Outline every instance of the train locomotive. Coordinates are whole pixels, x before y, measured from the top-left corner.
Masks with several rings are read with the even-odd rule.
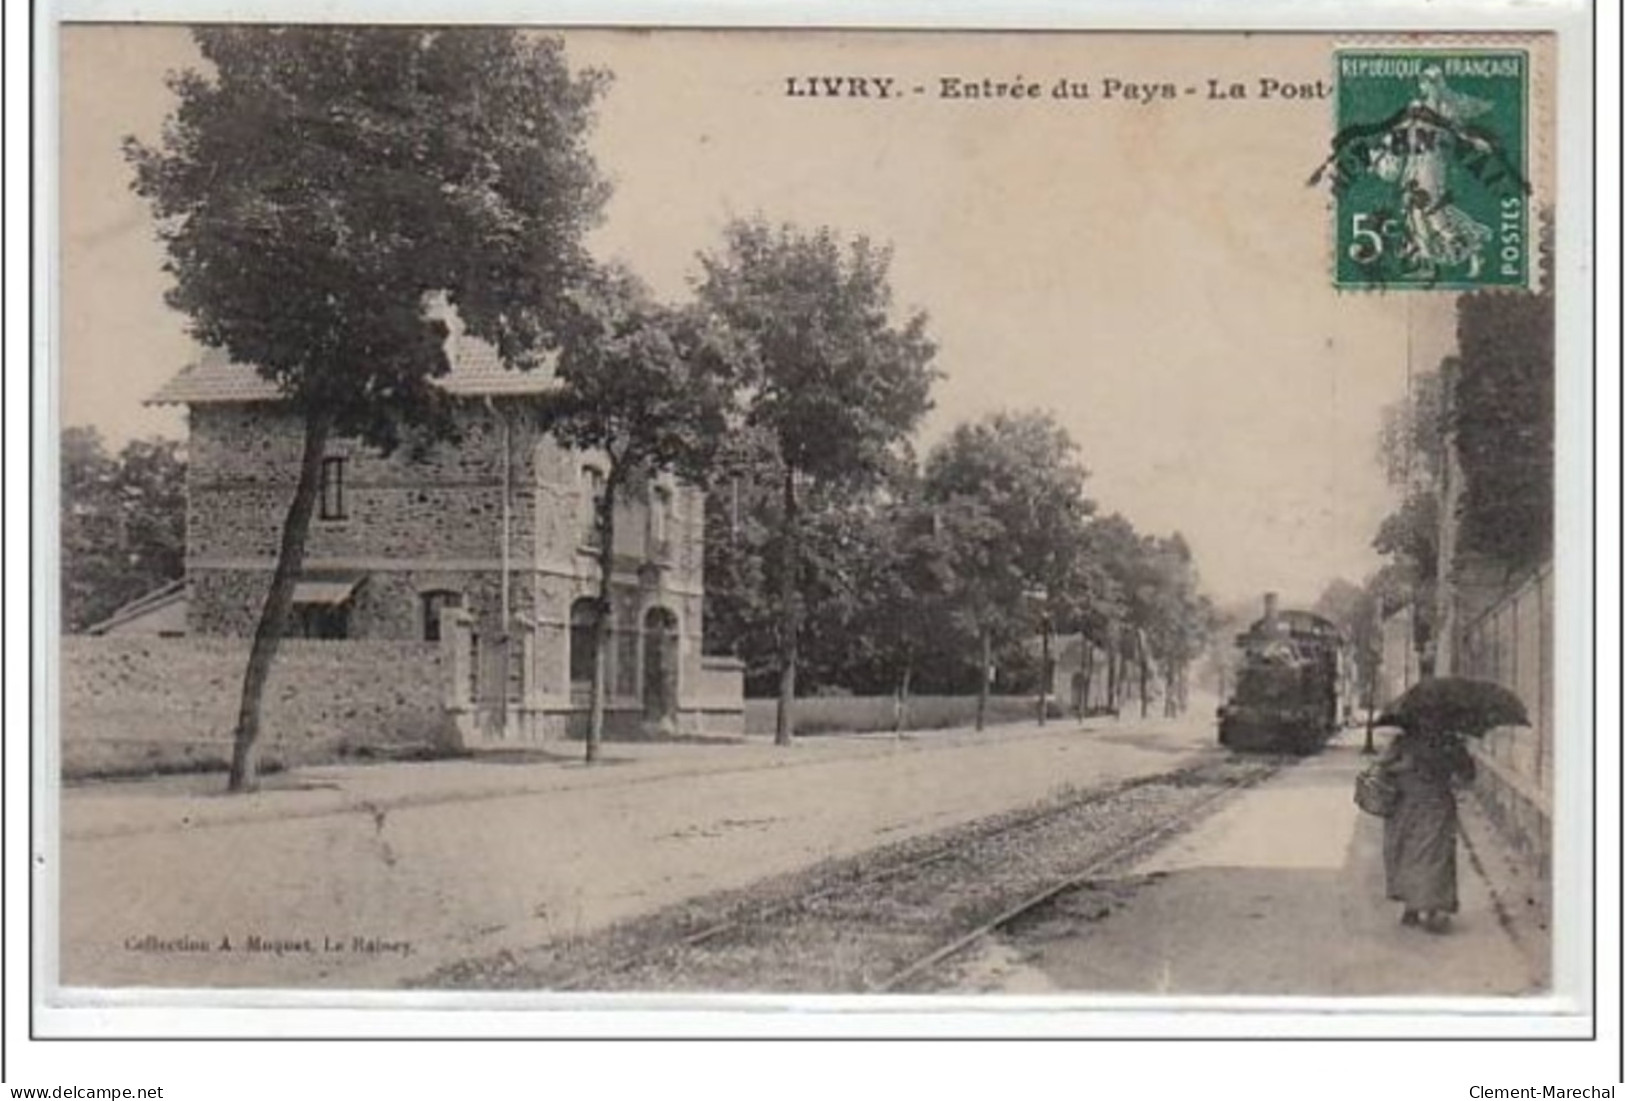
[[[1232,695],[1219,710],[1219,743],[1233,750],[1307,755],[1318,751],[1338,726],[1338,694],[1344,641],[1335,623],[1307,611],[1278,609],[1274,593],[1265,597],[1264,615],[1235,640],[1241,656]]]

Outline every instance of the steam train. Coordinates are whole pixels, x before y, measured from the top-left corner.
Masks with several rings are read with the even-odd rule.
[[[1265,596],[1264,615],[1235,640],[1241,655],[1232,695],[1219,710],[1219,743],[1238,751],[1276,752],[1303,755],[1317,752],[1336,729],[1338,720],[1340,670],[1345,640],[1334,623],[1308,611],[1278,609],[1275,594]]]

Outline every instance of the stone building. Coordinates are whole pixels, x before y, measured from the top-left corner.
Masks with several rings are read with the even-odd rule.
[[[387,457],[353,439],[329,443],[289,633],[306,638],[453,641],[458,651],[447,696],[467,744],[531,742],[584,729],[598,578],[592,510],[604,474],[600,458],[559,446],[544,430],[537,398],[552,385],[549,373],[508,370],[488,346],[455,332],[448,347],[453,370],[439,382],[456,398],[457,443],[421,447],[406,443]],[[251,637],[275,566],[282,525],[300,469],[302,422],[258,373],[211,351],[159,390],[151,404],[183,404],[189,408],[186,578],[188,635]],[[703,495],[693,487],[662,476],[624,499],[617,512],[607,732],[736,732],[742,711],[738,662],[702,657]]]

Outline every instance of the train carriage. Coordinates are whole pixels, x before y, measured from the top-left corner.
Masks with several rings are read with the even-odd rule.
[[[1310,754],[1319,750],[1337,727],[1344,639],[1334,623],[1312,612],[1279,609],[1273,593],[1266,596],[1264,615],[1236,639],[1240,660],[1233,693],[1219,711],[1219,742],[1234,750]]]

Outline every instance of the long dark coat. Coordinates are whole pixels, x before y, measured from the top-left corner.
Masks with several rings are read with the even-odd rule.
[[[1388,898],[1403,902],[1409,910],[1452,912],[1458,910],[1456,861],[1457,809],[1453,788],[1459,783],[1471,783],[1476,768],[1460,737],[1406,732],[1395,738],[1378,763],[1393,779],[1400,793],[1396,809],[1384,822],[1384,862]]]

